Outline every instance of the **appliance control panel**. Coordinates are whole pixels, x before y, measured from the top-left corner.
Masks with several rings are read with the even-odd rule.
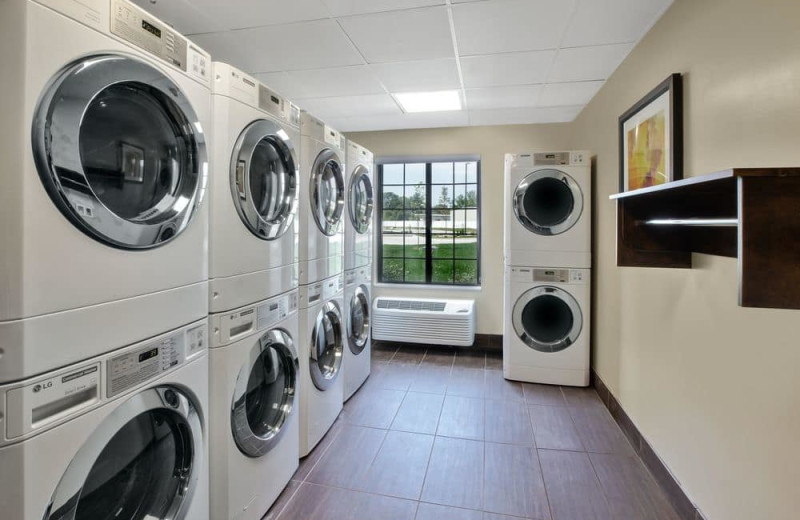
[[[207,343],[207,327],[205,324],[189,329],[182,330],[161,338],[136,349],[114,357],[106,362],[107,382],[107,397],[113,397],[131,388],[156,377],[183,364],[189,359],[203,350]]]
[[[187,72],[205,82],[210,80],[211,59],[208,54],[190,43],[182,36],[160,21],[153,17],[137,6],[126,0],[112,0],[111,11],[110,29],[111,33],[160,58],[183,71]]]
[[[563,283],[568,283],[570,275],[570,269],[533,269],[533,281],[538,282]]]
[[[324,129],[324,141],[329,144],[338,148],[342,148],[343,137],[338,131],[332,128],[325,124]]]
[[[348,287],[352,286],[356,283],[357,279],[357,274],[359,273],[355,270],[350,270],[352,271],[347,271],[345,274],[345,286]]]
[[[291,293],[278,296],[267,301],[259,305],[257,309],[258,329],[260,331],[271,327],[298,310],[298,295],[297,291],[292,291]]]
[[[333,297],[338,293],[342,291],[344,286],[344,279],[343,275],[338,275],[328,279],[323,282],[323,291],[322,296],[325,301]]]
[[[299,108],[263,84],[259,84],[258,93],[258,106],[263,110],[273,115],[281,120],[288,122],[295,126],[299,126]]]

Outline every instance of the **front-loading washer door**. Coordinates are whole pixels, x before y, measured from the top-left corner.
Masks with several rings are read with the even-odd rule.
[[[312,381],[319,390],[324,391],[331,387],[339,375],[343,358],[343,324],[340,310],[334,302],[329,301],[325,303],[316,317],[311,336],[309,367]]]
[[[72,460],[57,486],[44,514],[44,520],[92,520],[110,518],[122,520],[179,520],[185,518],[203,466],[203,432],[198,412],[190,398],[176,387],[162,386],[145,390],[131,397],[112,412],[88,438]]]
[[[523,178],[516,188],[513,195],[513,210],[518,221],[528,230],[539,235],[557,235],[565,232],[574,226],[581,216],[583,209],[583,195],[579,185],[573,178],[564,172],[553,169],[536,170]]]
[[[325,149],[317,156],[312,170],[310,182],[310,210],[320,231],[328,236],[332,236],[338,231],[341,221],[344,205],[344,180],[341,162],[337,154],[332,149]]]
[[[230,167],[230,183],[234,204],[243,223],[256,236],[265,240],[273,240],[280,237],[290,229],[296,212],[298,183],[299,174],[294,146],[286,132],[276,123],[266,120],[259,120],[250,124],[240,135],[234,147]]]
[[[348,317],[348,343],[350,350],[354,355],[358,355],[362,353],[367,343],[370,333],[370,302],[369,289],[364,285],[360,285],[355,291],[350,301],[350,311]]]
[[[156,68],[138,59],[119,55],[98,55],[79,60],[67,66],[56,75],[40,98],[32,124],[32,144],[37,170],[46,190],[59,210],[81,231],[107,245],[125,249],[144,249],[156,247],[175,238],[187,228],[203,198],[208,167],[203,129],[187,97],[172,80]]]
[[[273,448],[282,437],[294,408],[294,401],[297,390],[298,357],[294,348],[292,338],[283,330],[276,329],[263,334],[251,350],[248,360],[242,367],[237,378],[232,401],[231,420],[232,435],[238,448],[248,457],[260,457]]]
[[[538,286],[523,293],[515,303],[512,313],[512,323],[518,338],[531,348],[540,352],[550,353],[563,351],[571,346],[576,341],[582,330],[582,313],[579,305],[572,295],[562,289],[552,286]]]
[[[358,233],[363,234],[368,231],[373,211],[374,197],[372,183],[369,176],[369,170],[362,165],[359,165],[352,175],[349,187],[348,202],[348,211],[351,224]]]

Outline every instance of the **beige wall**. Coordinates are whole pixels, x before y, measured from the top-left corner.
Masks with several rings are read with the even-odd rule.
[[[739,308],[737,304],[737,262],[733,259],[695,254],[693,270],[617,268],[615,261],[615,205],[607,199],[618,187],[617,117],[671,72],[684,73],[685,103],[685,170],[687,177],[734,166],[800,166],[800,1],[794,0],[678,0],[652,29],[573,124],[367,133],[351,136],[380,155],[481,153],[483,161],[484,290],[477,295],[480,315],[479,332],[502,332],[502,154],[507,151],[537,148],[587,148],[595,152],[595,274],[594,367],[621,402],[641,431],[709,520],[799,519],[800,515],[800,311]]]
[[[380,132],[350,133],[347,137],[373,151],[375,157],[405,155],[415,156],[424,155],[477,154],[481,156],[481,238],[482,242],[481,255],[482,283],[480,290],[454,288],[426,290],[417,288],[377,287],[373,291],[375,295],[390,294],[396,296],[471,298],[476,299],[477,332],[483,334],[502,334],[503,278],[503,157],[506,152],[547,149],[564,149],[569,140],[569,124],[524,125],[392,131]]]
[[[615,206],[607,197],[618,189],[617,117],[671,72],[684,73],[685,99],[685,171],[687,176],[707,173],[731,166],[800,166],[800,1],[794,0],[677,0],[576,120],[574,146],[593,150],[596,154],[595,247],[595,292],[594,366],[660,456],[710,520],[800,519],[800,311],[738,308],[736,260],[695,254],[693,270],[617,268],[615,264]]]

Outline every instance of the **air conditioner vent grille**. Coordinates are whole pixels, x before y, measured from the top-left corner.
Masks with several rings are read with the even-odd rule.
[[[378,308],[383,309],[411,310],[416,311],[445,312],[446,302],[426,301],[400,300],[380,299],[378,302]]]

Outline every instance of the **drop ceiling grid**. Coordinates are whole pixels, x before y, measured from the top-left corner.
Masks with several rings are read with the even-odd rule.
[[[641,38],[663,14],[674,0],[157,0],[133,0],[185,33],[211,53],[215,60],[226,61],[245,70],[341,130],[345,131],[466,125],[536,123],[572,121]],[[432,90],[459,90],[465,106],[462,113],[404,114],[391,93]],[[279,52],[263,52],[265,46]]]

